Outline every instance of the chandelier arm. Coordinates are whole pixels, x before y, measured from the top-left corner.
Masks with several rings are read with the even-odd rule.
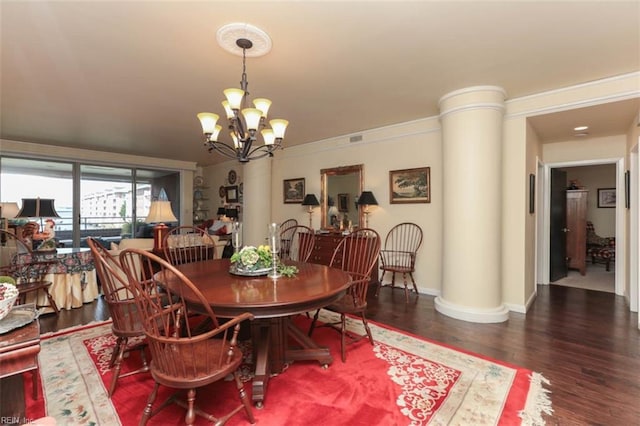
[[[264,145],[259,146],[250,151],[247,155],[247,157],[252,159],[255,158],[261,158],[268,155],[271,155],[272,152],[281,147],[281,143],[274,143],[274,144],[270,146]],[[253,157],[254,153],[261,151],[262,151],[267,151],[263,154],[259,156]]]
[[[209,150],[210,151],[213,149],[226,156],[230,158],[238,158],[238,151],[234,148],[223,142],[210,141],[208,142]]]
[[[244,157],[244,158],[248,160],[253,160],[263,158],[271,154],[270,152],[266,152],[258,155],[254,155],[254,153],[259,151],[259,148],[255,148],[248,156]]]

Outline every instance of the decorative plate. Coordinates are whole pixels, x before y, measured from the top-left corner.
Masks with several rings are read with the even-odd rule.
[[[243,193],[243,183],[240,183],[238,187],[239,193],[240,194],[242,195]]]
[[[226,191],[224,186],[220,186],[219,189],[219,196],[222,198],[226,197]]]
[[[229,271],[232,275],[243,276],[264,276],[268,274],[272,269],[273,268],[266,268],[249,271],[245,270],[238,270],[235,264],[232,264],[229,270]]]
[[[194,179],[194,185],[197,186],[202,186],[204,183],[204,178],[201,176],[196,176]]]
[[[236,181],[237,179],[237,175],[235,171],[234,170],[230,170],[228,174],[228,179],[229,183],[233,185]]]
[[[0,334],[4,334],[15,329],[22,327],[30,323],[39,315],[31,303],[30,305],[22,305],[14,306],[7,316],[0,321]]]

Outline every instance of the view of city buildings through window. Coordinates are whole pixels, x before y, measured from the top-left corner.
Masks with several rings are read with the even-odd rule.
[[[2,157],[0,164],[0,202],[15,202],[22,206],[22,199],[31,198],[53,199],[59,218],[54,218],[56,239],[68,246],[74,245],[74,225],[78,225],[80,239],[90,236],[101,238],[108,242],[134,236],[138,230],[143,227],[153,197],[158,195],[160,188],[153,185],[155,179],[170,186],[178,179],[178,172],[137,171],[127,168],[119,168],[88,165],[79,165],[79,199],[77,215],[78,220],[74,221],[73,163],[56,163]],[[31,220],[41,223],[45,218],[16,218],[12,221],[17,224]]]

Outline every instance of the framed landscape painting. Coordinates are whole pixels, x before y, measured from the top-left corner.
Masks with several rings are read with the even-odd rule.
[[[390,186],[390,204],[415,203],[430,203],[430,167],[417,168],[389,171]]]
[[[301,204],[304,198],[305,194],[305,178],[296,178],[294,179],[285,179],[283,182],[283,203]]]

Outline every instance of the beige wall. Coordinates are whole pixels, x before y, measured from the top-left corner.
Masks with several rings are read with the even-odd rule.
[[[424,230],[424,243],[418,254],[415,278],[421,292],[432,294],[440,294],[441,268],[442,178],[442,157],[440,127],[437,119],[433,118],[363,132],[363,141],[351,144],[347,136],[334,138],[300,146],[290,147],[278,152],[273,159],[272,184],[273,188],[282,188],[283,179],[305,177],[305,191],[320,197],[321,189],[320,169],[363,164],[364,189],[373,192],[379,204],[372,208],[369,217],[369,226],[379,232],[383,239],[392,226],[404,221],[415,222]],[[431,180],[431,203],[398,205],[389,203],[389,170],[430,166]],[[273,193],[272,219],[278,222],[293,217],[301,223],[307,223],[308,215],[301,205],[283,203],[282,194]],[[320,228],[320,209],[316,209],[313,218],[314,228]]]
[[[541,252],[536,247],[538,233],[542,231],[537,228],[538,220],[538,216],[541,212],[542,206],[537,196],[540,193],[539,188],[543,183],[541,177],[537,174],[539,164],[542,160],[542,145],[536,132],[527,121],[526,133],[526,149],[527,153],[526,166],[528,172],[526,178],[526,187],[525,192],[527,196],[524,216],[525,228],[524,232],[525,236],[533,234],[534,238],[525,238],[525,249],[524,266],[525,270],[524,281],[524,287],[522,293],[522,297],[527,306],[533,301],[533,296],[536,292],[536,286],[538,282],[538,278],[536,272],[538,259],[537,254]],[[534,191],[534,212],[530,214],[529,207],[529,175],[534,175],[535,179],[533,191]]]
[[[207,203],[209,207],[209,218],[216,218],[216,213],[218,208],[227,205],[225,198],[220,196],[220,187],[225,187],[230,185],[228,178],[229,172],[232,170],[236,172],[236,181],[233,185],[239,186],[243,182],[244,166],[236,161],[226,161],[226,162],[202,168],[197,171],[203,176],[207,188],[204,190],[206,195],[205,198],[208,198]],[[232,203],[231,206],[239,205],[242,203]],[[242,215],[242,207],[240,213]]]
[[[619,135],[617,136],[583,139],[552,143],[543,144],[543,161],[548,164],[553,163],[573,162],[599,160],[616,160],[625,156],[626,146],[626,135]]]

